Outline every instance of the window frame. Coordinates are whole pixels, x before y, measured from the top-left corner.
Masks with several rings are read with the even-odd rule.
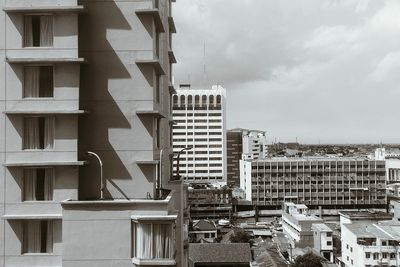
[[[23,26],[22,41],[22,45],[21,43],[22,48],[33,49],[53,48],[54,48],[55,34],[54,28],[55,26],[55,14],[51,13],[47,13],[43,12],[45,13],[29,13],[23,14]],[[25,21],[27,17],[32,17],[34,16],[38,16],[39,18],[43,16],[50,16],[52,19],[52,46],[26,46],[25,43]]]
[[[55,99],[55,94],[56,74],[55,76],[56,69],[56,65],[54,64],[24,64],[23,66],[23,70],[22,89],[22,99],[27,100],[42,100]],[[26,97],[25,94],[25,67],[52,67],[53,73],[52,72],[53,77],[52,84],[52,90],[53,96],[51,97]]]

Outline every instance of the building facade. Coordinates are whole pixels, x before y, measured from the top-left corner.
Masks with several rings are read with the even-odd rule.
[[[268,152],[267,147],[266,132],[254,130],[250,130],[238,128],[237,129],[227,130],[227,181],[228,185],[235,186],[240,186],[240,160],[253,160],[262,159],[266,158]]]
[[[341,256],[339,266],[345,267],[386,266],[399,266],[400,258],[399,250],[400,248],[400,223],[397,221],[383,221],[378,223],[372,222],[361,222],[346,224],[344,224],[341,230]]]
[[[191,89],[189,85],[181,86],[173,97],[173,119],[176,124],[173,127],[173,149],[176,154],[186,148],[180,156],[179,167],[179,174],[186,181],[192,183],[226,183],[226,126],[225,118],[226,90],[220,86],[214,86],[210,89]],[[177,172],[177,164],[175,161],[174,166],[174,172]]]
[[[311,228],[314,234],[314,244],[313,246],[316,252],[330,262],[334,263],[333,246],[333,232],[326,224],[322,223],[318,224],[313,224]]]
[[[312,208],[320,206],[325,208],[358,207],[372,207],[381,208],[386,206],[385,162],[358,158],[301,158],[293,159],[277,158],[253,161],[241,161],[241,187],[246,193],[246,199],[257,205],[264,206],[281,206],[283,202],[288,201],[305,204]]]
[[[170,0],[120,1],[28,0],[24,1],[0,1],[0,53],[5,62],[0,67],[0,76],[5,85],[0,88],[0,129],[3,133],[0,138],[1,186],[0,266],[98,266],[187,265],[184,245],[186,222],[183,212],[185,201],[182,181],[172,181],[170,173],[172,163],[171,134],[172,65],[175,61],[171,46],[171,37],[175,30]],[[96,153],[101,161],[102,169],[95,157],[88,157],[87,151]],[[153,245],[162,239],[163,246]]]

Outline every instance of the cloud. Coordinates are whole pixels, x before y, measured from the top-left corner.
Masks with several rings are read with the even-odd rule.
[[[196,88],[218,83],[227,87],[228,106],[227,119],[229,127],[246,127],[266,130],[281,140],[292,140],[296,136],[305,142],[315,142],[320,139],[330,142],[399,142],[400,124],[393,123],[393,118],[399,117],[400,113],[395,96],[399,94],[400,75],[397,75],[400,63],[400,2],[395,0],[381,1],[355,0],[307,0],[303,1],[281,0],[217,0],[192,0],[176,2],[175,16],[178,29],[174,49],[179,61],[175,69],[175,80],[179,83],[191,82]],[[206,83],[203,74],[204,62],[207,70]],[[206,46],[206,56],[204,57],[204,42]]]

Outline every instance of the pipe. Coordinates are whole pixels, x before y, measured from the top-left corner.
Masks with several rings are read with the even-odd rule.
[[[160,199],[161,199],[162,195],[161,191],[162,185],[162,173],[163,175],[162,168],[162,162],[164,149],[162,149],[160,150],[159,161],[159,169],[157,183],[157,198]]]
[[[104,192],[105,188],[103,174],[103,164],[101,159],[98,154],[95,153],[90,151],[87,151],[87,153],[89,156],[93,156],[96,157],[99,162],[100,168],[100,181],[101,185],[100,190],[100,200],[103,200],[104,198]]]

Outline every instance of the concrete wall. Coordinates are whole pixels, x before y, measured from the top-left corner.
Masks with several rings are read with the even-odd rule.
[[[5,132],[5,116],[3,113],[5,110],[5,103],[6,93],[4,88],[4,84],[6,72],[6,65],[4,61],[5,57],[5,35],[6,29],[5,25],[6,15],[2,9],[0,9],[0,59],[2,59],[0,66],[0,81],[2,81],[2,85],[0,87],[0,267],[4,267],[4,258],[5,234],[4,229],[5,221],[1,218],[4,214],[5,204],[5,196],[4,192],[6,179],[6,169],[2,163],[4,162],[6,153],[5,152],[6,140],[4,132]],[[5,3],[5,0],[0,0],[0,7],[3,7]]]

